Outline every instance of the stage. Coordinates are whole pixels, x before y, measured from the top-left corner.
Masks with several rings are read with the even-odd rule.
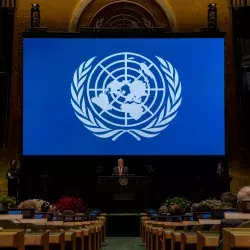
[[[35,157],[23,156],[21,159],[22,166],[20,184],[20,201],[31,198],[42,198],[53,203],[61,196],[77,196],[88,202],[89,206],[93,208],[99,207],[103,212],[112,213],[116,212],[121,213],[127,212],[134,213],[142,212],[141,207],[133,207],[129,210],[123,211],[114,210],[111,206],[112,203],[105,200],[100,192],[100,187],[98,183],[99,177],[104,176],[111,176],[112,170],[116,163],[118,157],[112,156],[84,157],[70,156],[66,157],[60,156]],[[229,183],[226,179],[222,180],[218,177],[216,172],[217,164],[221,159],[225,161],[224,167],[227,172],[226,158],[215,156],[195,156],[191,157],[185,156],[150,157],[142,156],[128,156],[124,158],[125,164],[135,176],[148,176],[148,184],[147,189],[142,190],[148,198],[148,205],[142,208],[153,207],[159,207],[162,202],[168,197],[173,197],[177,196],[184,197],[194,201],[212,197],[219,197],[224,192],[229,190]],[[146,173],[144,165],[152,165],[153,172]],[[112,192],[115,194],[118,188],[114,187]],[[100,166],[102,171],[98,172]],[[47,175],[47,178],[42,178]]]

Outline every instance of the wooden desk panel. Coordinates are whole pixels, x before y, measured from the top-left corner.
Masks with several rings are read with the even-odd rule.
[[[24,231],[22,230],[1,230],[0,233],[0,246],[1,248],[10,247],[14,247],[18,249],[19,250],[24,250]]]
[[[23,217],[23,215],[18,215],[4,214],[0,214],[0,220],[21,220]]]
[[[250,248],[250,228],[225,228],[227,229],[223,229],[223,250],[228,250],[235,247],[246,248]]]
[[[200,219],[199,222],[200,225],[217,225],[221,224],[221,220],[206,219]]]
[[[80,247],[82,249],[80,250],[84,250],[84,233],[83,229],[76,229],[74,230],[76,234],[76,245]]]
[[[66,244],[71,244],[71,248],[72,250],[76,250],[76,232],[68,231],[69,232],[65,232],[65,240]]]
[[[92,236],[91,231],[93,231],[89,228],[87,228],[83,230],[84,240],[84,246],[87,250],[91,250],[92,242]]]
[[[25,233],[25,246],[41,246],[45,249],[43,250],[49,250],[49,232],[33,232],[29,233]]]
[[[167,249],[167,240],[168,242],[171,238],[171,234],[173,230],[174,229],[167,229],[169,230],[165,229],[163,230],[162,245],[164,250]]]
[[[185,250],[186,246],[186,245],[190,244],[191,246],[191,244],[196,245],[197,243],[197,233],[195,232],[181,232],[181,250]]]
[[[224,215],[225,219],[240,220],[250,220],[250,213],[225,213]]]
[[[50,232],[49,235],[49,244],[55,244],[59,245],[60,249],[60,250],[64,250],[65,248],[65,236],[64,232]]]
[[[202,250],[203,247],[211,247],[216,248],[218,247],[219,239],[219,233],[213,232],[199,232],[198,230],[197,235],[197,250]]]
[[[171,234],[171,250],[175,250],[175,248],[176,244],[180,244],[181,240],[181,232],[172,231]]]

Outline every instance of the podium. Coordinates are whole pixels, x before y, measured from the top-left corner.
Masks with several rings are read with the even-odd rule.
[[[122,176],[98,176],[98,186],[99,206],[102,210],[111,213],[133,213],[142,211],[147,207],[148,203],[148,176],[143,176],[124,175]]]

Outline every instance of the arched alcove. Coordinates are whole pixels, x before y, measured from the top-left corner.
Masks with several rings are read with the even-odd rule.
[[[122,1],[106,0],[100,1],[86,0],[82,0],[78,6],[73,14],[70,25],[69,30],[72,32],[77,31],[81,28],[91,27],[100,28],[143,28],[162,27],[170,31],[176,31],[176,25],[173,13],[172,12],[168,5],[164,3],[164,0],[150,0],[144,1],[136,0]]]
[[[159,25],[157,21],[149,11],[141,5],[133,2],[115,2],[105,6],[96,13],[89,24],[89,27],[100,28],[140,28],[147,27],[149,28],[154,27],[158,27]]]

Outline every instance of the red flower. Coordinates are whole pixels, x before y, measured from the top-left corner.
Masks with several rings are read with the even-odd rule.
[[[66,210],[70,210],[75,212],[77,213],[81,213],[85,211],[86,206],[83,200],[79,198],[73,197],[64,197],[66,196],[62,197],[55,203],[55,205],[61,213]]]

